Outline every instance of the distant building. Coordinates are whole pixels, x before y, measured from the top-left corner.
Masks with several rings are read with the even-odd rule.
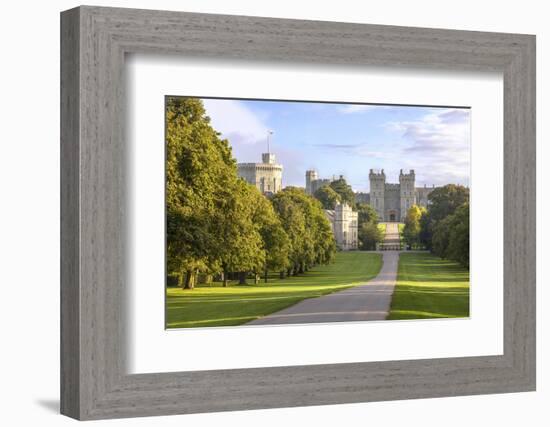
[[[276,165],[275,154],[271,153],[262,153],[262,163],[238,163],[238,174],[249,183],[256,186],[263,194],[268,195],[276,193],[282,189],[282,180],[283,166],[277,163]]]
[[[337,203],[334,210],[325,210],[325,214],[331,223],[333,233],[338,247],[342,250],[353,250],[358,248],[358,213],[352,210],[350,206],[346,204]]]
[[[330,185],[333,179],[319,179],[317,171],[313,170],[306,170],[306,194],[313,195],[316,191],[322,187]]]
[[[355,195],[355,201],[356,203],[360,203],[369,204],[370,202],[370,194],[368,193],[360,192],[356,192]]]
[[[386,178],[383,168],[380,172],[376,172],[371,169],[369,174],[370,188],[370,199],[369,204],[376,210],[381,221],[404,221],[408,209],[415,204],[426,207],[429,202],[428,195],[436,188],[419,187],[415,187],[415,173],[413,169],[407,174],[400,170],[399,180],[399,184],[386,183]]]
[[[427,207],[429,203],[428,195],[436,188],[433,184],[432,187],[427,187],[425,184],[424,187],[416,187],[416,204],[419,206]]]

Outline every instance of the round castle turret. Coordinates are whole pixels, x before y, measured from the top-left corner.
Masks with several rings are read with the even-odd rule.
[[[275,153],[262,153],[262,163],[238,163],[238,173],[240,177],[244,179],[249,183],[256,186],[263,194],[274,194],[282,189],[282,178],[283,166],[276,163]]]

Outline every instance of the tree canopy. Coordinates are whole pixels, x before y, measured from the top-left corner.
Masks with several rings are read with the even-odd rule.
[[[327,263],[331,261],[336,250],[336,246],[330,223],[326,217],[321,204],[318,200],[309,196],[301,189],[293,187],[287,187],[273,196],[272,203],[290,240],[289,262],[288,273],[300,273],[316,264]]]
[[[428,200],[430,201],[429,209],[429,213],[432,220],[438,221],[453,213],[460,206],[469,201],[469,189],[461,185],[449,184],[442,187],[435,188],[428,196]]]
[[[336,248],[331,227],[320,202],[296,188],[288,188],[276,194],[270,201],[254,186],[239,178],[236,165],[228,141],[221,138],[211,125],[200,99],[172,97],[166,101],[166,190],[167,242],[167,268],[170,275],[177,276],[180,286],[193,289],[196,273],[223,274],[224,285],[230,273],[262,272],[286,270],[290,273],[299,273],[318,263],[328,263],[332,258]]]
[[[408,210],[405,219],[405,223],[403,231],[403,236],[407,244],[413,247],[417,246],[420,242],[420,235],[421,225],[420,223],[422,216],[426,214],[427,210],[423,207],[412,205]]]
[[[433,235],[433,251],[439,256],[457,261],[463,265],[469,266],[469,204],[465,203],[456,210],[456,211],[435,224]]]
[[[346,203],[350,206],[355,207],[355,195],[353,191],[351,186],[346,182],[345,178],[341,177],[338,179],[333,181],[329,184],[330,188],[336,192],[340,197],[341,203]]]
[[[358,213],[358,232],[359,248],[363,250],[375,250],[377,244],[383,241],[384,237],[384,233],[379,229],[378,225],[379,219],[376,210],[371,206],[365,203],[356,203],[356,209]]]
[[[359,228],[358,235],[361,250],[376,250],[376,244],[384,240],[384,234],[382,230],[378,227],[378,224],[372,221],[368,221],[362,223]]]
[[[418,238],[425,246],[439,256],[457,261],[465,266],[469,265],[469,189],[463,186],[451,184],[433,190],[428,197],[430,202],[426,212],[421,215],[419,222],[420,228]]]
[[[370,205],[366,203],[356,203],[356,209],[358,213],[358,224],[361,224],[365,222],[371,222],[378,223],[379,219],[378,215],[375,209]]]
[[[342,200],[340,196],[333,188],[328,185],[325,185],[320,188],[314,193],[314,197],[318,199],[321,203],[324,209],[333,210],[336,204],[341,202]]]

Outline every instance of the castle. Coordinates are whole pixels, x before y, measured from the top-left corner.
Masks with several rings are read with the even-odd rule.
[[[313,170],[306,170],[306,194],[313,195],[316,191],[322,187],[329,185],[334,180],[330,179],[319,179],[317,171]]]
[[[420,187],[415,187],[415,174],[414,169],[405,174],[401,169],[399,176],[399,183],[387,183],[384,170],[378,171],[370,170],[369,176],[370,188],[370,193],[355,193],[356,201],[370,204],[376,211],[381,221],[388,222],[403,222],[408,209],[413,205],[428,206],[428,196],[434,188]],[[275,155],[268,152],[262,154],[262,163],[238,163],[238,175],[249,183],[257,187],[261,193],[269,197],[282,189],[282,182],[283,166],[276,163]],[[345,203],[337,203],[334,210],[325,210],[325,214],[331,223],[333,233],[337,244],[341,250],[350,250],[358,248],[358,213]],[[305,174],[306,184],[305,190],[307,194],[312,195],[320,188],[331,184],[335,179],[320,179],[315,170],[307,170]]]
[[[370,168],[369,178],[370,186],[369,203],[376,211],[381,221],[398,221],[403,222],[406,216],[407,211],[412,205],[428,206],[428,196],[435,187],[430,188],[424,187],[415,187],[415,174],[414,170],[410,170],[408,174],[401,170],[399,176],[399,184],[386,183],[386,176],[383,169],[379,172],[374,171]]]
[[[358,248],[358,212],[352,210],[350,206],[345,203],[337,203],[334,210],[325,210],[325,214],[331,223],[333,233],[338,247],[342,250],[352,250]]]
[[[277,163],[276,165],[275,154],[267,152],[262,154],[262,163],[238,163],[238,175],[251,184],[256,186],[264,195],[271,195],[276,193],[282,189],[282,180],[283,166]]]
[[[415,187],[415,171],[410,169],[409,173],[404,173],[401,169],[399,177],[399,183],[387,183],[385,174],[383,169],[378,172],[370,169],[369,177],[370,187],[370,193],[359,192],[355,193],[355,201],[358,203],[365,203],[371,205],[376,211],[381,221],[388,222],[403,222],[405,218],[407,211],[411,206],[416,205],[425,207],[429,204],[428,196],[435,187]],[[322,187],[330,184],[335,179],[320,179],[315,170],[307,170],[305,174],[306,188],[306,193],[314,195],[317,190]]]

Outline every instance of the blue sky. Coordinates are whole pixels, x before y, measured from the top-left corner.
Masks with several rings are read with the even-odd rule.
[[[269,150],[276,154],[278,163],[283,164],[283,185],[305,186],[305,170],[316,169],[322,179],[343,174],[355,191],[369,191],[368,173],[370,169],[384,169],[388,182],[398,182],[399,169],[415,169],[417,186],[455,183],[469,186],[470,160],[470,110],[438,107],[415,107],[349,104],[238,100],[203,99],[207,113],[211,118],[213,127],[229,140],[238,162],[261,162],[261,152],[266,152],[266,140],[269,129],[273,131]]]

